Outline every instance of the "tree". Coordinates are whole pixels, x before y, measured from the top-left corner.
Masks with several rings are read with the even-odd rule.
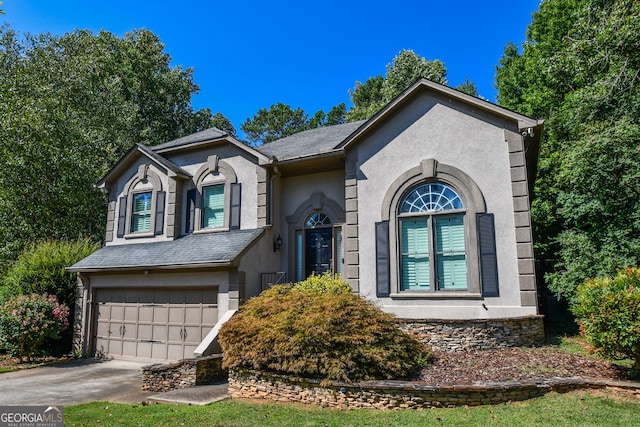
[[[76,298],[77,278],[75,273],[66,272],[66,268],[86,257],[98,249],[99,245],[86,239],[74,241],[42,241],[27,248],[5,273],[0,282],[0,303],[10,297],[25,294],[46,294],[55,295],[61,303],[67,304],[73,310]]]
[[[74,239],[85,235],[99,242],[104,236],[106,198],[92,185],[136,142],[152,145],[210,127],[215,120],[208,110],[193,111],[189,101],[199,88],[193,81],[193,70],[170,66],[171,59],[157,36],[146,30],[137,30],[120,37],[105,31],[96,34],[80,29],[62,36],[18,34],[6,25],[0,29],[0,168],[3,172],[0,176],[0,272],[4,270],[29,243],[44,239]]]
[[[370,118],[385,105],[405,90],[413,83],[420,78],[425,78],[443,84],[447,84],[445,64],[438,60],[428,61],[411,50],[402,50],[386,68],[386,77],[378,76],[370,78],[363,85],[356,81],[356,87],[349,91],[354,105],[347,114],[347,121],[353,121]]]
[[[222,113],[218,112],[212,116],[210,120],[210,124],[218,129],[228,133],[230,135],[237,138],[237,133],[235,128],[229,119],[225,117]],[[207,110],[206,108],[207,114],[211,114],[208,108]],[[200,113],[199,110],[196,114]]]
[[[468,76],[464,82],[456,87],[457,90],[472,96],[478,97],[479,96],[477,88],[474,81],[469,80]]]
[[[252,118],[247,118],[241,126],[242,131],[245,133],[247,139],[251,145],[258,145],[271,142],[302,131],[329,125],[341,124],[345,122],[346,107],[344,103],[334,106],[327,114],[322,110],[317,111],[311,118],[300,108],[292,109],[289,105],[281,103],[271,105],[268,109],[262,109]]]
[[[549,0],[542,2],[529,27],[522,53],[512,44],[507,45],[496,75],[496,86],[499,90],[498,101],[505,106],[533,116],[547,119],[532,210],[538,257],[557,260],[557,271],[546,275],[548,286],[555,294],[573,301],[575,288],[588,278],[611,276],[621,267],[640,264],[640,99],[640,31],[640,3],[630,0],[618,0],[607,2],[592,0]]]
[[[258,145],[270,142],[307,129],[307,114],[300,108],[292,109],[289,105],[281,103],[271,105],[267,110],[266,108],[260,109],[252,119],[247,118],[241,126],[241,128],[252,145]]]

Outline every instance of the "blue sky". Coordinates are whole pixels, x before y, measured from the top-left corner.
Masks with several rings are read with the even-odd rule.
[[[310,115],[321,109],[327,112],[332,106],[344,102],[350,105],[348,90],[372,76],[385,73],[386,66],[402,49],[411,49],[428,60],[439,59],[445,63],[449,85],[455,87],[468,77],[475,82],[481,96],[491,101],[495,100],[494,78],[495,68],[507,42],[522,44],[532,13],[538,9],[539,0],[380,1],[374,0],[308,2],[296,1],[187,0],[180,2],[137,0],[88,1],[62,0],[3,0],[4,15],[0,15],[0,22],[9,22],[14,30],[36,34],[49,32],[60,35],[75,29],[106,30],[121,36],[133,29],[147,28],[159,36],[174,65],[194,68],[194,81],[202,88],[192,103],[195,109],[207,107],[228,117],[238,130],[242,122],[260,110],[278,102],[301,108]]]

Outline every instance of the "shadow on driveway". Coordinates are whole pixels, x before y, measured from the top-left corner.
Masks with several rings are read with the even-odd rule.
[[[140,403],[153,393],[142,391],[142,367],[149,363],[115,360],[104,361],[92,359],[81,359],[47,366],[0,374],[0,401],[2,405],[12,406],[17,405],[32,405],[67,406],[96,401],[106,401],[122,403]]]

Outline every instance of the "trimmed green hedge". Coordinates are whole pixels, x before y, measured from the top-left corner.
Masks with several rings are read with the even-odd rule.
[[[246,368],[328,380],[351,381],[378,379],[407,379],[413,377],[423,367],[430,355],[425,345],[401,330],[392,315],[383,312],[371,302],[352,292],[348,284],[337,286],[343,290],[338,292],[326,292],[322,290],[327,285],[308,283],[295,285],[278,285],[253,298],[243,305],[240,311],[223,326],[219,339],[224,355],[223,367],[228,368]],[[335,283],[327,287],[336,291]],[[323,280],[334,280],[329,275]]]

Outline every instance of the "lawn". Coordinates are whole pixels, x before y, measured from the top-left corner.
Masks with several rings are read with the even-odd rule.
[[[152,405],[148,406],[116,404],[101,402],[79,405],[65,408],[65,426],[264,426],[425,426],[429,425],[458,426],[581,426],[640,426],[640,397],[617,392],[602,391],[598,392],[576,392],[564,394],[552,393],[542,397],[526,401],[499,405],[468,408],[434,409],[420,411],[404,410],[382,412],[373,410],[333,410],[299,405],[228,400],[205,406]]]

